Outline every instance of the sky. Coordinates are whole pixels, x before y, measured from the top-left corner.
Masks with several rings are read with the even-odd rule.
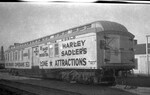
[[[107,4],[103,3],[99,4],[93,3],[42,3],[44,4],[36,3],[26,3],[28,2],[20,3],[8,3],[2,2],[4,3],[0,3],[0,46],[4,46],[5,51],[10,45],[12,45],[15,43],[21,43],[29,41],[45,36],[59,32],[64,30],[91,22],[104,20],[117,22],[125,26],[128,30],[130,32],[135,35],[135,39],[137,39],[138,43],[138,44],[145,43],[146,43],[146,35],[150,35],[150,4],[114,4],[116,3],[110,4],[112,3]]]

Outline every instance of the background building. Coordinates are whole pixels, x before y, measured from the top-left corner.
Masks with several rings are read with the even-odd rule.
[[[148,54],[149,57],[148,58],[149,61],[147,63],[146,49],[146,44],[138,44],[136,45],[135,46],[135,54],[136,66],[134,70],[135,75],[136,74],[149,75],[150,75],[150,49],[148,52],[149,56]],[[150,47],[150,44],[148,44],[148,47]]]

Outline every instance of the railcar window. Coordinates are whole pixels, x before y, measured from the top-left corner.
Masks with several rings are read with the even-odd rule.
[[[12,62],[13,60],[13,52],[11,52],[11,57],[12,55],[11,60]]]
[[[45,37],[48,39],[50,39],[50,36]]]
[[[20,60],[20,51],[18,51],[18,60]]]
[[[39,39],[36,41],[40,42],[42,40]]]
[[[8,62],[9,60],[9,52],[8,54]]]
[[[9,52],[7,55],[7,59],[9,62]]]
[[[43,40],[47,40],[46,36],[45,38],[44,36]]]
[[[7,55],[7,59],[9,62],[9,52]]]
[[[80,30],[78,31],[84,30],[84,26],[77,28]]]
[[[11,52],[9,52],[9,61],[11,61]]]
[[[12,53],[11,52],[9,53],[10,61],[12,61]]]
[[[13,52],[13,61],[15,61],[15,52]]]
[[[49,57],[53,57],[53,45],[51,45],[53,44],[49,45]]]
[[[106,45],[106,41],[104,40],[100,40],[100,49],[105,49]]]
[[[68,34],[68,31],[64,31],[64,34]]]
[[[44,40],[42,39],[42,38],[38,40],[40,41]]]
[[[12,61],[12,52],[10,52],[10,61]]]
[[[23,60],[23,50],[21,50],[21,60]]]
[[[5,60],[7,60],[7,54],[5,54]]]
[[[12,56],[11,51],[9,57],[10,55],[10,61],[12,61]]]
[[[11,61],[10,53],[12,52],[9,52],[9,61]]]
[[[12,61],[12,52],[9,53],[10,61]]]
[[[59,33],[59,37],[60,36],[64,33],[60,32],[62,33]]]
[[[56,34],[55,33],[54,37],[58,37],[60,35]]]
[[[9,52],[7,55],[7,59],[9,62]]]
[[[73,37],[70,37],[70,39],[75,39],[75,36],[71,36]]]
[[[50,36],[50,38],[54,38],[54,36]]]
[[[68,36],[66,39],[65,37],[65,41],[70,39],[69,38]]]
[[[6,59],[8,62],[8,52],[6,55]]]
[[[8,61],[7,57],[7,53],[5,57],[6,59]]]
[[[7,54],[5,52],[5,59],[7,62]]]
[[[9,60],[9,52],[8,54],[8,62]]]
[[[72,33],[72,30],[70,30],[69,29],[68,34]]]
[[[59,43],[55,44],[55,56],[59,56],[59,48],[58,44]]]
[[[86,28],[91,28],[91,24],[87,25],[86,24]]]
[[[5,54],[5,59],[7,62],[7,54]]]
[[[60,39],[58,40],[55,41],[58,42],[63,41]]]
[[[73,31],[71,32],[76,32],[77,30],[77,28],[75,28],[71,30]]]
[[[17,61],[17,50],[15,53],[15,61]]]
[[[9,52],[7,56],[8,62],[9,60]]]
[[[9,52],[7,55],[7,59],[9,62]]]
[[[28,59],[30,59],[30,49],[28,49]]]
[[[13,50],[11,53],[11,61],[13,61]]]

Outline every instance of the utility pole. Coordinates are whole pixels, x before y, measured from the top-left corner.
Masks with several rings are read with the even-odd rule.
[[[150,48],[148,46],[148,39],[150,36],[150,35],[146,35],[146,41],[147,39],[146,44],[146,56],[148,69],[148,77],[149,75],[149,56],[148,52]]]

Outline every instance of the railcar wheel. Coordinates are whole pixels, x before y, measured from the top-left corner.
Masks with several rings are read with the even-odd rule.
[[[15,71],[14,74],[16,76],[18,76],[19,75],[18,71]]]
[[[90,85],[91,84],[93,83],[93,77],[89,77],[88,81]]]
[[[98,78],[97,77],[93,77],[93,84],[98,84]]]
[[[111,82],[106,85],[110,86],[115,86],[116,84],[116,82]]]
[[[61,75],[61,79],[66,82],[69,82],[69,77],[68,73],[64,72],[62,72]]]

